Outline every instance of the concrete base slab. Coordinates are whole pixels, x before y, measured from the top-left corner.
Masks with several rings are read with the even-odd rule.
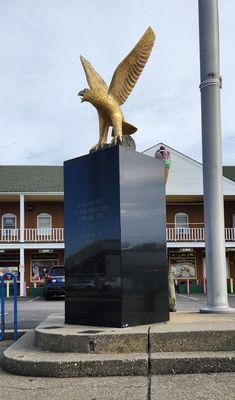
[[[148,334],[149,326],[145,325],[137,327],[125,328],[118,328],[96,327],[64,324],[64,315],[51,315],[35,329],[35,346],[42,350],[61,353],[65,352],[93,354],[114,353],[147,353],[148,349]]]
[[[207,330],[195,330],[187,331],[189,330],[171,331],[159,332],[159,330],[153,327],[150,331],[150,338],[149,340],[151,348],[151,352],[183,352],[206,351],[212,352],[219,351],[231,351],[235,350],[235,330],[215,330],[217,329],[210,330],[209,335]]]
[[[67,353],[56,353],[44,351],[37,349],[34,345],[34,332],[29,332],[3,352],[3,368],[7,371],[19,375],[50,377],[74,377],[97,376],[104,376],[147,375],[148,371],[148,358],[147,354],[138,353],[126,354],[89,354]]]
[[[235,371],[235,345],[234,314],[228,315],[211,315],[196,313],[173,313],[170,322],[129,328],[110,328],[68,325],[64,324],[64,315],[51,315],[33,331],[26,334],[3,352],[3,365],[6,370],[14,374],[47,377],[81,377],[138,375],[147,376],[151,374],[197,373],[206,372],[220,372]]]
[[[157,353],[151,353],[151,363],[150,372],[155,375],[158,374],[181,374],[200,373],[223,372],[235,372],[235,352],[161,352]]]
[[[213,307],[207,307],[200,309],[200,313],[207,313],[222,314],[226,314],[235,313],[235,309],[228,306],[217,306]]]

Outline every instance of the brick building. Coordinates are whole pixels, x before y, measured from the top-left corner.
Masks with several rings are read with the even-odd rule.
[[[53,265],[64,263],[64,230],[63,187],[63,167],[51,166],[0,166],[0,216],[1,220],[0,239],[0,273],[8,270],[12,272],[18,272],[18,276],[27,283],[27,286],[40,286],[44,281],[44,277],[47,272],[49,267]]]
[[[18,272],[18,276],[30,287],[43,285],[44,277],[50,266],[64,263],[64,249],[63,166],[0,166],[0,273],[7,270]],[[172,165],[169,174],[166,187],[167,211],[167,237],[168,259],[176,280],[184,282],[188,278],[192,284],[202,283],[206,275],[205,266],[205,252],[203,206],[202,165],[183,154],[165,145],[171,152]],[[234,178],[235,167],[225,167],[224,173],[229,177],[223,177],[225,208],[225,242],[228,282],[235,278],[235,185]],[[143,152],[153,157],[161,143]]]
[[[176,280],[183,281],[188,278],[193,283],[203,282],[203,278],[206,278],[205,257],[204,221],[203,206],[203,172],[202,164],[173,149],[168,146],[164,145],[171,153],[171,166],[166,186],[167,216],[167,238],[168,256],[169,264],[172,268]],[[235,279],[235,184],[234,180],[235,176],[235,167],[224,167],[223,187],[224,195],[225,231],[225,241],[226,257],[227,275],[229,287],[234,284],[230,279]],[[154,157],[155,152],[163,144],[161,143],[144,151],[144,154]]]

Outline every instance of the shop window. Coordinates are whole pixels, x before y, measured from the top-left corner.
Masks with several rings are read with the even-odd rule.
[[[52,227],[52,218],[50,214],[46,213],[42,213],[37,216],[37,231],[38,235],[51,235]]]
[[[176,251],[172,252],[169,252],[169,262],[172,273],[174,278],[177,279],[196,279],[197,277],[196,255],[197,254],[193,251]]]
[[[34,282],[45,282],[45,279],[51,267],[58,265],[58,260],[32,260],[31,263],[31,281]]]
[[[19,251],[15,250],[9,251],[7,250],[0,253],[0,275],[1,277],[4,273],[9,272],[13,273],[16,277],[18,276],[19,278],[18,272],[20,260],[20,256]],[[12,280],[11,276],[6,276],[6,280]]]

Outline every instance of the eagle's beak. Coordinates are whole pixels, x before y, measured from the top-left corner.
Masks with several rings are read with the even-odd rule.
[[[78,96],[82,97],[81,98],[81,102],[85,101],[83,99],[84,94],[84,90],[83,90],[79,92],[78,91]]]

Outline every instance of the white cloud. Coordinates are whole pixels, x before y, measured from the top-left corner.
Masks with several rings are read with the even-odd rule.
[[[161,141],[199,160],[201,159],[200,95],[199,90],[199,55],[197,2],[162,0],[121,0],[117,1],[79,0],[42,0],[38,2],[31,0],[3,0],[1,4],[0,27],[1,40],[0,55],[0,83],[1,87],[0,108],[1,149],[0,162],[4,164],[62,164],[63,160],[87,153],[90,147],[98,140],[98,124],[96,112],[90,105],[80,103],[76,93],[87,85],[79,58],[80,53],[87,57],[105,80],[109,83],[116,66],[130,50],[150,24],[157,33],[156,45],[145,69],[133,92],[123,108],[127,120],[139,128],[134,137],[140,151]],[[233,116],[233,102],[235,90],[235,82],[232,78],[233,74],[234,54],[233,48],[235,4],[233,0],[220,1],[221,63],[224,85],[222,93],[222,129],[224,141],[224,164],[234,163],[232,145],[235,129],[235,122]]]

